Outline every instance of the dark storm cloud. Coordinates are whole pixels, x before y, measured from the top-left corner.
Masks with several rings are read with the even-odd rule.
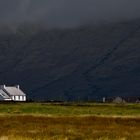
[[[0,0],[0,23],[3,24],[15,24],[30,23],[34,23],[43,24],[50,27],[71,27],[91,22],[96,23],[103,22],[107,22],[125,19],[139,18],[140,16],[140,1],[138,0],[133,0],[135,1],[129,0]]]

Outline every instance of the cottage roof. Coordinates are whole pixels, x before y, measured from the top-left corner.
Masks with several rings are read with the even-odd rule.
[[[1,88],[0,90],[0,94],[3,99],[11,99]]]
[[[18,87],[9,87],[5,86],[4,90],[11,96],[24,96],[25,94],[22,90],[17,88]]]

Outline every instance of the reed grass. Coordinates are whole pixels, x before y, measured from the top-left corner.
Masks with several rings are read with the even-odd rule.
[[[118,117],[114,118],[110,117],[94,117],[96,116],[90,117],[46,117],[36,116],[38,117],[32,116],[1,116],[0,119],[0,140],[53,140],[139,140],[140,136],[140,118],[125,118],[127,117],[122,118]]]

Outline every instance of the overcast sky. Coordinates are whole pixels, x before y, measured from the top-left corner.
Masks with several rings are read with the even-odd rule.
[[[7,24],[36,23],[43,24],[49,27],[71,27],[91,22],[95,23],[106,22],[122,20],[131,19],[140,17],[140,0],[0,0],[0,24]]]

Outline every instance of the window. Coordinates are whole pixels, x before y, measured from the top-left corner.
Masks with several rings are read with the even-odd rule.
[[[22,96],[20,96],[20,100],[22,101]]]
[[[26,96],[23,96],[23,101],[26,101]]]
[[[15,100],[15,96],[12,96],[12,99]]]
[[[15,96],[15,100],[18,100],[19,98],[19,96]]]

